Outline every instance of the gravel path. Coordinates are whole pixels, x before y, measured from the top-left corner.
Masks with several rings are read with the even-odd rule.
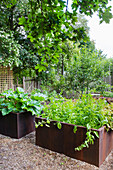
[[[56,153],[51,151],[47,149],[44,149],[35,145],[35,134],[34,132],[18,140],[16,139],[12,139],[9,137],[5,137],[7,136],[0,135],[0,170],[113,170],[113,149],[112,151],[101,166],[98,169],[97,167],[81,161],[79,161],[75,159],[70,158],[62,154]]]

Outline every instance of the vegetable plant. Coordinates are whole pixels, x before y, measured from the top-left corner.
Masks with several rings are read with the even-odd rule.
[[[40,92],[40,97],[38,92],[34,94],[33,92],[31,95],[31,96],[27,93],[24,92],[23,88],[18,87],[16,90],[17,91],[13,91],[12,89],[5,91],[4,92],[0,94],[0,96],[3,96],[0,99],[0,110],[3,116],[4,116],[10,113],[11,112],[21,112],[28,111],[32,112],[32,115],[40,115],[41,111],[43,107],[43,104],[42,106],[41,101],[45,99],[47,97],[41,93]]]
[[[108,131],[110,127],[113,131],[113,105],[108,105],[105,100],[99,99],[100,100],[96,100],[90,95],[92,94],[83,94],[83,96],[77,100],[68,99],[60,98],[59,100],[55,100],[55,99],[51,97],[50,103],[48,105],[46,104],[44,105],[43,112],[41,115],[42,118],[46,118],[46,121],[39,122],[36,126],[36,127],[41,126],[44,124],[49,127],[51,120],[53,120],[57,121],[57,126],[60,130],[62,127],[62,123],[60,122],[63,122],[75,125],[73,131],[75,134],[77,130],[77,125],[86,127],[87,128],[86,137],[85,141],[81,145],[74,149],[80,151],[81,150],[85,147],[89,147],[89,144],[93,144],[94,142],[95,136],[99,138],[98,132],[93,129],[98,129],[103,126],[106,126],[106,128]]]

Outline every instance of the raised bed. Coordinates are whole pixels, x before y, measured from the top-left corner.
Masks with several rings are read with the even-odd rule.
[[[76,159],[81,160],[99,167],[104,161],[113,148],[113,132],[111,129],[108,133],[105,129],[105,127],[101,127],[100,129],[96,130],[99,134],[99,138],[95,137],[95,141],[94,144],[90,145],[89,148],[84,148],[83,150],[79,151],[74,151],[75,147],[79,146],[84,142],[86,135],[86,131],[87,131],[85,127],[78,126],[76,134],[73,131],[73,129],[74,125],[70,124],[62,123],[62,128],[59,130],[56,125],[53,125],[57,122],[56,121],[52,121],[49,128],[45,126],[36,128],[36,145],[46,148],[59,153],[62,153],[68,156]],[[39,123],[37,122],[45,119],[40,118],[35,118],[36,123]]]
[[[7,115],[3,116],[2,115],[0,111],[0,134],[2,134],[10,137],[19,139],[20,138],[26,135],[35,130],[35,125],[34,120],[35,122],[35,117],[31,115],[33,114],[30,112],[15,113],[11,113]]]
[[[108,102],[106,103],[110,103],[109,104],[113,103],[113,98],[109,97],[95,97],[95,96],[92,98],[99,99],[104,99]]]

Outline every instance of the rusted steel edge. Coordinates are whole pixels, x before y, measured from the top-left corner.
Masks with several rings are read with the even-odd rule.
[[[49,130],[49,128],[45,127],[38,127],[38,129],[36,129],[36,145],[42,146],[43,147],[60,153],[64,153],[64,154],[73,158],[81,160],[95,165],[99,167],[103,162],[113,148],[113,131],[110,130],[108,133],[105,129],[105,126],[102,127],[98,129],[91,129],[98,132],[99,134],[99,138],[100,139],[96,138],[94,145],[90,145],[90,148],[86,148],[82,150],[84,151],[75,151],[75,156],[73,152],[74,151],[69,151],[72,152],[72,156],[70,152],[65,150],[67,149],[65,147],[64,150],[56,148],[55,150],[54,145],[53,147],[51,143],[51,147],[49,143],[53,142],[51,141],[58,142],[58,140],[54,141],[54,137],[50,137],[51,135],[54,136],[54,133],[58,133],[53,131],[55,128],[53,130]],[[72,140],[70,136],[65,138],[67,140],[69,144],[70,141],[68,139],[69,137],[70,139],[70,140],[74,141],[74,143],[75,145],[79,137],[80,139],[82,142],[83,140],[83,138],[82,140],[79,135],[76,139],[75,136],[77,135],[73,136],[72,134]],[[68,131],[69,127],[71,127],[71,131],[75,125],[62,122],[61,122],[65,129],[63,127],[63,131],[66,129],[67,129]],[[81,126],[77,126],[77,128],[81,129],[80,131],[81,135],[82,138],[86,137],[85,136],[84,131],[88,130],[87,129],[86,127]],[[45,139],[46,144],[45,145],[43,140],[44,136],[44,131],[41,130],[44,129],[48,135],[49,135],[47,139]],[[36,118],[36,122],[43,120],[47,120],[45,118],[37,117]],[[51,123],[52,124],[57,123],[57,121],[52,120]],[[41,137],[40,136],[41,131],[43,133]],[[50,138],[50,142],[46,141]],[[60,133],[59,134],[55,134],[59,137]],[[62,128],[61,131],[62,133],[66,133],[64,132],[62,132]],[[61,133],[62,137],[64,136]],[[95,156],[92,155],[95,154]],[[53,129],[53,124],[52,127]],[[72,144],[73,146],[73,141]],[[91,159],[92,156],[92,161]],[[65,145],[64,143],[63,145]],[[82,133],[81,131],[82,130]],[[71,148],[72,150],[72,147]]]

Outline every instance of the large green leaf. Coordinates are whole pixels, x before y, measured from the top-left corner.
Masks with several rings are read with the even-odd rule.
[[[17,87],[16,91],[19,93],[24,93],[24,89],[20,87]]]
[[[2,111],[2,115],[4,116],[8,114],[13,110],[11,108],[10,110],[7,108],[3,108]]]
[[[31,94],[31,98],[35,100],[42,101],[46,100],[47,99],[47,95],[45,94],[40,93],[36,93],[32,95]]]
[[[14,105],[15,107],[14,102],[9,102],[11,103],[7,103],[8,109],[12,109],[13,111]]]

